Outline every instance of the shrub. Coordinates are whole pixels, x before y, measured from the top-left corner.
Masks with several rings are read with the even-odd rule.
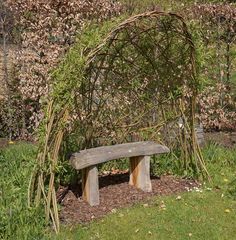
[[[195,41],[199,53],[200,59],[199,59],[202,88],[202,92],[199,97],[199,102],[200,112],[199,116],[206,130],[230,130],[235,129],[236,123],[235,119],[236,113],[235,108],[236,104],[235,97],[235,78],[234,73],[236,69],[235,54],[235,45],[236,33],[235,29],[236,19],[236,9],[234,4],[219,3],[209,4],[196,4],[185,9],[185,17],[187,18],[192,30],[193,35],[196,37]]]

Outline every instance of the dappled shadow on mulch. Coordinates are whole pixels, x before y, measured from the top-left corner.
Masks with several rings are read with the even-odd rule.
[[[146,193],[134,187],[129,185],[129,177],[128,172],[124,174],[120,174],[110,175],[99,177],[99,181],[100,205],[92,207],[81,198],[81,184],[77,186],[73,186],[63,190],[61,189],[60,191],[64,192],[63,197],[59,200],[62,206],[60,214],[60,218],[63,223],[85,223],[90,221],[94,219],[100,218],[113,211],[119,208],[131,206],[136,203],[144,203],[149,201],[153,196],[166,195],[173,194],[185,191],[194,187],[198,185],[196,181],[192,180],[183,179],[172,176],[163,176],[160,178],[152,178],[152,185],[153,191],[150,193]]]

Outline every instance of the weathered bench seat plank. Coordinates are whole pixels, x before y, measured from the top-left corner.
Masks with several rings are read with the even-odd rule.
[[[167,153],[169,152],[169,149],[165,146],[149,141],[144,141],[142,142],[137,142],[121,144],[116,145],[99,147],[90,149],[83,150],[77,153],[75,153],[71,156],[70,161],[73,167],[78,170],[94,165],[106,162],[110,160],[118,159],[127,157],[127,158],[139,156],[148,156],[156,154]]]

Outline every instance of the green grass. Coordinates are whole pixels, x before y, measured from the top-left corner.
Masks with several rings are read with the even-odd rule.
[[[17,239],[21,240],[28,239],[42,239],[44,233],[45,225],[44,227],[43,213],[42,209],[28,208],[27,203],[27,194],[29,181],[32,169],[35,162],[36,147],[29,144],[21,144],[19,145],[13,145],[4,150],[0,150],[0,225],[0,239]]]
[[[27,193],[30,174],[35,163],[36,147],[29,144],[21,144],[19,145],[13,145],[6,149],[0,151],[0,239],[64,239],[140,239],[207,239],[232,240],[236,239],[236,230],[235,226],[236,218],[236,149],[228,149],[212,144],[209,145],[203,149],[203,154],[213,181],[212,185],[206,184],[202,186],[203,192],[189,192],[181,194],[181,200],[176,200],[176,196],[171,196],[155,197],[145,208],[142,202],[130,208],[121,209],[114,213],[108,215],[104,218],[86,225],[68,226],[63,226],[61,233],[57,236],[48,228],[45,227],[43,209],[27,208]],[[161,162],[166,159],[160,159],[154,167],[161,168],[160,173],[167,171],[175,172],[175,165],[172,160],[165,164]],[[166,206],[166,210],[163,209],[163,201]],[[229,186],[231,190],[231,194],[228,193]],[[208,190],[209,186],[212,190]]]
[[[236,218],[236,202],[222,196],[222,192],[205,190],[201,193],[195,192],[181,194],[181,200],[176,200],[176,196],[157,198],[147,207],[140,205],[127,209],[120,210],[115,214],[111,214],[102,220],[93,223],[87,226],[82,227],[80,226],[66,230],[59,236],[54,239],[101,239],[105,240],[116,239],[167,239],[179,240],[188,239],[199,239],[203,240],[207,239],[234,240],[236,237],[236,230],[235,226]],[[166,211],[162,207],[162,200],[166,206]],[[224,212],[227,208],[230,212]]]

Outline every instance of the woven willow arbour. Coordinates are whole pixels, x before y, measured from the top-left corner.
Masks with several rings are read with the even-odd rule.
[[[77,92],[78,115],[81,120],[79,125],[82,126],[81,133],[83,137],[81,145],[82,148],[114,143],[128,141],[146,139],[160,141],[166,141],[176,137],[176,126],[174,127],[175,133],[169,128],[182,117],[182,121],[187,120],[191,129],[193,124],[195,100],[198,84],[195,69],[195,53],[194,46],[186,25],[181,17],[175,14],[154,11],[132,17],[122,23],[113,30],[100,45],[91,52],[88,56],[84,79],[82,86]],[[168,134],[163,135],[163,130]]]
[[[206,173],[204,165],[194,132],[195,118],[195,100],[197,93],[198,84],[195,67],[195,48],[186,25],[181,17],[175,14],[154,11],[132,17],[120,24],[111,31],[101,44],[90,50],[81,43],[78,51],[80,55],[76,55],[82,60],[75,66],[70,66],[70,60],[64,64],[55,79],[54,90],[48,105],[45,122],[45,136],[39,147],[38,164],[32,176],[29,192],[29,205],[33,198],[37,206],[43,200],[45,206],[47,219],[51,217],[55,230],[59,231],[59,222],[56,199],[55,183],[55,174],[60,156],[63,152],[64,146],[76,141],[76,147],[80,149],[104,145],[141,140],[154,140],[164,144],[173,149],[178,148],[182,151],[181,162],[183,169]],[[78,68],[77,75],[73,73],[73,68]],[[69,75],[64,73],[64,69],[69,69]]]

